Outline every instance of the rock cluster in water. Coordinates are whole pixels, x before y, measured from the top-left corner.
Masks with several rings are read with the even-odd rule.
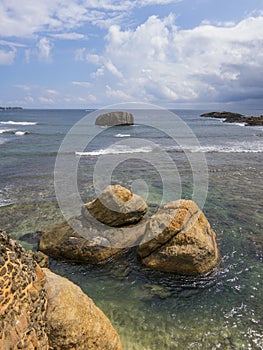
[[[75,261],[95,264],[104,262],[113,256],[123,251],[124,248],[139,244],[144,232],[147,220],[144,216],[148,209],[147,205],[143,199],[120,185],[109,186],[93,201],[83,205],[81,216],[53,227],[43,233],[40,239],[39,246],[40,250],[51,256],[64,258]]]
[[[111,112],[100,115],[96,118],[95,124],[101,126],[106,126],[125,125],[133,125],[134,123],[134,117],[131,113],[122,111],[117,111],[115,112]]]
[[[45,268],[41,269],[29,252],[27,252],[4,232],[0,230],[0,315],[0,349],[5,350],[16,349],[55,350],[66,349],[84,350],[88,349],[95,350],[121,350],[122,348],[119,337],[117,333],[106,316],[98,309],[90,298],[77,286],[68,280],[53,273]]]
[[[225,119],[224,122],[231,123],[243,123],[247,126],[263,126],[263,115],[257,117],[253,116],[245,116],[241,114],[237,113],[228,112],[224,111],[225,112],[212,112],[201,114],[201,117],[217,118],[221,119]]]
[[[211,228],[204,214],[192,200],[180,200],[168,203],[162,207],[152,216],[144,216],[147,210],[147,205],[144,200],[127,189],[119,185],[109,186],[94,200],[84,205],[82,209],[82,216],[54,227],[42,234],[38,248],[51,256],[95,264],[104,262],[121,252],[127,247],[137,246],[137,255],[142,264],[153,269],[187,275],[197,275],[207,273],[217,265],[218,253],[216,242],[216,234]]]

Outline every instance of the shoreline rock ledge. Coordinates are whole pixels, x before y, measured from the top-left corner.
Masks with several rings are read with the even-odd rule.
[[[129,125],[133,125],[134,123],[134,116],[129,112],[121,111],[118,111],[114,112],[110,112],[103,114],[99,115],[96,119],[95,124],[101,126],[110,126]]]
[[[57,275],[45,268],[41,269],[30,254],[8,236],[5,232],[0,230],[0,346],[1,350],[33,349],[38,350],[88,350],[123,350],[118,334],[102,311],[96,307],[92,300],[77,286],[65,278]]]
[[[194,202],[190,200],[177,200],[179,201],[170,202],[159,209],[151,218],[146,226],[145,235],[137,250],[137,254],[143,265],[150,268],[163,271],[172,272],[183,275],[198,275],[207,273],[213,269],[216,265],[218,260],[218,251],[216,243],[216,236],[204,214]]]

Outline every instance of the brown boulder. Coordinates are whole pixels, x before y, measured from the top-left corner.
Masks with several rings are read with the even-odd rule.
[[[90,215],[102,223],[111,226],[116,227],[126,225],[133,224],[141,220],[143,216],[144,216],[148,209],[147,205],[143,199],[139,195],[134,194],[129,190],[119,185],[115,185],[113,186],[109,186],[101,192],[101,194],[94,200],[84,205],[82,209],[82,215],[89,219]]]
[[[128,112],[121,111],[117,111],[115,112],[111,112],[103,114],[98,116],[95,122],[96,125],[103,126],[125,125],[133,125],[134,123],[134,118],[132,114]]]
[[[55,258],[59,258],[81,262],[96,264],[105,262],[112,257],[122,252],[124,248],[138,245],[144,235],[146,223],[148,222],[147,218],[143,218],[138,224],[115,228],[110,228],[102,224],[95,220],[86,220],[83,218],[75,218],[61,224],[59,224],[49,229],[42,234],[39,244],[39,250]]]
[[[78,262],[85,262],[95,264],[106,261],[106,260],[122,251],[120,248],[111,247],[109,241],[102,236],[100,232],[94,227],[91,228],[90,237],[87,239],[72,228],[69,223],[65,222],[49,229],[42,234],[39,244],[39,250],[55,258],[61,258]],[[78,219],[74,222],[78,224]],[[79,221],[79,227],[81,225],[81,221]],[[82,227],[79,228],[82,230]]]
[[[25,251],[22,247],[10,238],[5,232],[0,230],[0,350],[33,349],[40,350],[49,350],[49,345],[45,327],[46,293],[44,286],[45,280],[45,276],[43,272],[33,259],[31,255]]]
[[[175,272],[179,274],[190,275],[195,275],[207,273],[216,265],[218,258],[218,252],[216,242],[216,235],[203,213],[193,201],[187,200],[177,200],[179,201],[170,202],[165,205],[154,214],[146,227],[145,235],[140,245],[136,251],[143,264],[150,268],[165,271]]]
[[[77,350],[121,350],[122,348],[119,336],[111,324],[109,320],[100,309],[98,309],[90,298],[82,292],[80,288],[66,279],[53,273],[47,269],[43,269],[46,277],[47,303],[46,319],[47,321],[47,330],[50,346],[55,350],[63,349],[68,350],[74,349]]]
[[[68,280],[53,273],[47,269],[41,269],[33,258],[32,253],[26,251],[4,232],[0,230],[0,350],[32,349],[39,350],[74,350],[102,350],[121,350],[122,348],[119,337],[109,320],[94,304],[90,298],[81,291],[81,289]]]

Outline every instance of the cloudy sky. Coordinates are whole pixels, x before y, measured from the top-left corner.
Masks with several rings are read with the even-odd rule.
[[[263,108],[263,0],[69,0],[0,0],[0,106],[17,105],[30,108],[93,108],[121,102],[130,102],[134,101],[147,102],[170,108],[191,107],[246,105]]]

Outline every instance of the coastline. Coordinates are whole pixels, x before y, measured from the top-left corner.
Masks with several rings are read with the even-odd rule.
[[[208,118],[225,119],[222,121],[226,123],[231,123],[242,124],[246,126],[263,126],[263,115],[257,116],[245,116],[241,114],[237,113],[229,112],[223,111],[225,112],[214,112],[204,113],[199,116],[203,117]]]

